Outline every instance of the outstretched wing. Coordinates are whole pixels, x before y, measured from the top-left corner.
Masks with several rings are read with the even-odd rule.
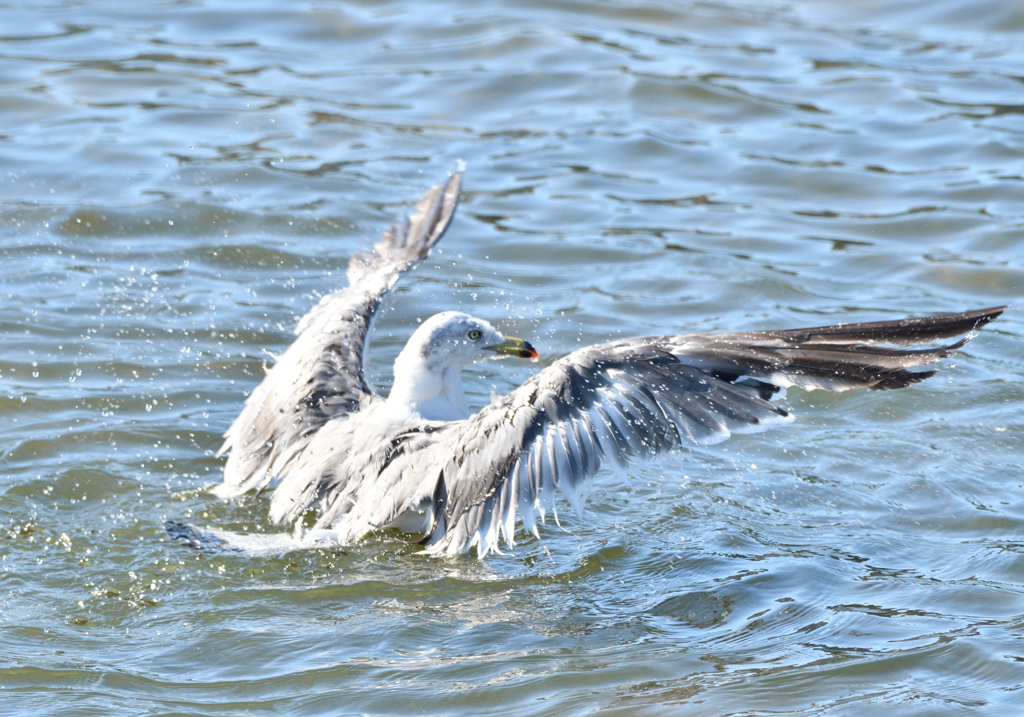
[[[969,337],[945,346],[915,350],[883,347],[879,343],[907,346],[963,335],[997,317],[1005,307],[917,319],[780,331],[648,337],[585,348],[556,362],[498,403],[469,418],[460,433],[434,490],[434,524],[424,540],[430,552],[444,554],[465,552],[475,545],[480,555],[497,548],[500,532],[511,545],[517,507],[526,527],[536,531],[534,515],[551,504],[556,485],[578,512],[590,479],[604,461],[620,464],[626,457],[652,454],[693,441],[700,444],[720,442],[733,433],[758,431],[793,420],[789,413],[767,400],[785,386],[842,391],[853,388],[890,389],[904,387],[933,375],[934,371],[907,370],[936,362],[964,344]]]
[[[230,450],[222,484],[217,491],[224,496],[238,495],[252,488],[262,489],[299,454],[310,438],[329,419],[359,410],[368,401],[377,400],[364,376],[367,337],[379,306],[401,275],[426,258],[449,225],[458,201],[462,173],[456,173],[444,182],[432,186],[417,203],[412,218],[400,217],[384,234],[372,251],[354,256],[348,266],[349,287],[327,295],[298,323],[297,337],[249,397],[243,410],[225,434],[225,441],[218,455]]]

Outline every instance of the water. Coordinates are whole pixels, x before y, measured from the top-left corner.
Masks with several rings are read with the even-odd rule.
[[[1017,3],[940,0],[900,3],[452,3],[84,2],[3,3],[0,13],[0,414],[0,711],[6,715],[471,715],[1008,714],[1024,701],[1024,454],[1020,291],[1024,282],[1024,14]],[[628,484],[603,473],[582,520],[569,513],[506,556],[433,561],[391,535],[348,548],[264,558],[200,555],[164,537],[165,518],[252,532],[265,530],[266,499],[224,504],[207,493],[222,469],[213,451],[270,357],[288,345],[295,318],[342,281],[348,255],[372,242],[396,211],[464,159],[464,199],[442,250],[403,283],[373,339],[373,379],[386,391],[391,362],[419,316],[465,308],[536,344],[547,362],[579,345],[628,334],[799,326],[1012,305],[929,381],[899,393],[789,393],[797,424],[631,469]],[[535,366],[507,362],[473,369],[473,401],[517,385]]]

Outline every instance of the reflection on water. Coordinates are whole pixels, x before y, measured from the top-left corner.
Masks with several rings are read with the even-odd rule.
[[[623,334],[778,327],[960,310],[1016,301],[1023,279],[1021,13],[1013,4],[963,2],[838,4],[819,0],[786,5],[575,3],[417,5],[327,2],[306,6],[210,1],[181,4],[36,3],[0,8],[0,332],[0,407],[7,429],[0,455],[0,675],[5,714],[585,714],[725,714],[758,710],[818,714],[1007,712],[1024,677],[1024,528],[1020,309],[1012,308],[923,385],[890,394],[789,394],[797,424],[631,469],[628,484],[603,474],[582,520],[570,514],[506,556],[429,561],[392,534],[342,549],[263,558],[195,554],[163,537],[166,518],[250,531],[265,531],[266,499],[223,504],[205,492],[222,470],[212,453],[269,359],[288,345],[295,318],[342,281],[349,254],[368,245],[402,205],[462,160],[468,164],[463,203],[441,251],[402,285],[374,335],[373,378],[380,387],[417,317],[464,307],[533,342],[549,361],[579,345]],[[477,403],[524,380],[530,366],[477,366],[470,382]]]

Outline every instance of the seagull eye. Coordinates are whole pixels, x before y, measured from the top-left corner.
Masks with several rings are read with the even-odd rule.
[[[468,332],[468,338],[472,340],[478,340],[482,335],[482,331],[474,329]]]

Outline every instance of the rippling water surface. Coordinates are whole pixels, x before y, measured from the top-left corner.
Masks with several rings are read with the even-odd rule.
[[[444,3],[44,1],[0,4],[0,634],[0,712],[6,715],[674,714],[1009,714],[1024,704],[1024,449],[1021,287],[1024,273],[1024,10],[997,1],[721,3]],[[198,554],[164,536],[165,518],[248,531],[265,531],[266,498],[224,504],[206,491],[220,479],[219,439],[303,312],[342,281],[348,255],[372,242],[395,213],[462,160],[467,164],[463,202],[441,251],[403,283],[374,338],[374,381],[386,391],[393,359],[419,316],[466,308],[537,344],[547,362],[579,345],[625,334],[813,325],[1012,304],[931,380],[901,392],[830,395],[789,391],[797,424],[632,468],[627,483],[603,473],[582,519],[570,513],[501,557],[430,560],[391,534],[339,551],[311,551],[266,558]],[[518,385],[535,367],[503,363],[473,369],[473,401]]]

